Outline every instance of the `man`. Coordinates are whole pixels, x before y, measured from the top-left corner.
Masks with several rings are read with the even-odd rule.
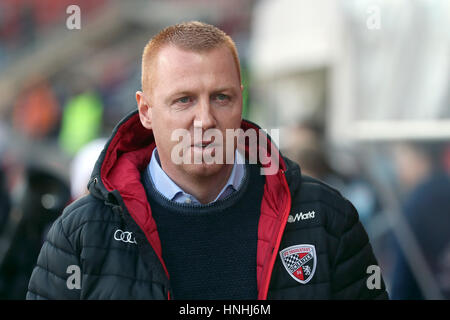
[[[144,49],[142,61],[142,91],[136,94],[138,109],[119,123],[97,161],[89,185],[90,194],[67,207],[49,233],[30,281],[27,299],[332,299],[387,298],[382,278],[377,289],[369,285],[367,267],[377,264],[365,232],[352,205],[336,191],[318,181],[302,176],[298,165],[283,157],[259,127],[241,119],[242,103],[242,89],[237,51],[232,39],[216,27],[198,22],[190,22],[168,27],[155,36]],[[239,130],[245,133],[258,133],[258,139],[239,139],[226,133]],[[183,143],[176,139],[177,132],[182,132]]]
[[[404,196],[402,207],[405,220],[417,242],[417,248],[425,259],[421,264],[417,264],[412,260],[408,260],[407,250],[413,250],[409,247],[401,247],[399,241],[395,239],[394,246],[396,259],[393,270],[391,293],[391,298],[397,300],[450,299],[450,236],[448,232],[448,227],[450,223],[450,199],[448,195],[450,188],[450,176],[446,171],[443,164],[445,143],[439,142],[432,142],[422,143],[411,141],[400,143],[394,146],[393,157],[396,171]],[[428,288],[424,287],[418,276],[423,277],[423,263],[428,267],[431,278],[427,283]]]

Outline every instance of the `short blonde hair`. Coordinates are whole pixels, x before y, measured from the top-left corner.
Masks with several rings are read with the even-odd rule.
[[[191,21],[170,26],[162,30],[147,43],[144,49],[142,57],[141,84],[143,90],[150,88],[151,78],[150,72],[152,63],[161,48],[166,45],[172,44],[179,48],[196,52],[207,51],[225,45],[231,52],[236,65],[239,81],[241,80],[240,65],[237,48],[233,40],[224,32],[218,28],[212,25],[197,21]]]

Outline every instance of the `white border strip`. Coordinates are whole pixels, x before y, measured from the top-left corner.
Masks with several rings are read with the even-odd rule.
[[[403,120],[391,121],[358,121],[346,129],[346,135],[349,139],[364,141],[405,140],[411,139],[418,140],[431,140],[450,139],[450,120]]]

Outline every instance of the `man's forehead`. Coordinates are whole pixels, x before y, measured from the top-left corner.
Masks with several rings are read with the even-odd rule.
[[[203,80],[208,79],[213,80],[215,86],[226,87],[240,86],[239,78],[232,55],[226,47],[221,47],[199,52],[182,49],[171,45],[160,49],[152,70],[154,83],[154,87],[159,84],[168,85],[170,81],[170,91],[189,90],[190,86],[194,87],[197,85],[188,80],[197,80],[201,74]],[[220,77],[216,76],[220,73]],[[205,79],[204,75],[208,75]]]
[[[178,66],[188,66],[191,64],[195,64],[203,62],[209,58],[214,55],[221,59],[231,59],[230,61],[234,63],[230,50],[224,45],[217,47],[209,49],[199,50],[194,50],[184,49],[172,44],[168,44],[160,48],[155,58],[157,66],[171,67]]]

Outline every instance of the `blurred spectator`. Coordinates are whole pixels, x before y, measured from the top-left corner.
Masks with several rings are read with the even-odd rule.
[[[2,261],[0,261],[0,299],[25,299],[28,283],[30,276],[46,234],[50,226],[59,215],[64,207],[68,202],[70,198],[70,191],[68,185],[60,178],[54,174],[43,169],[31,167],[27,169],[25,185],[25,191],[19,201],[19,206],[17,209],[22,213],[22,217],[16,228],[12,234],[10,241],[10,245]]]
[[[307,123],[305,122],[290,131],[291,147],[284,152],[286,156],[290,157],[299,163],[301,167],[302,173],[323,181],[340,191],[343,195],[351,201],[357,210],[362,223],[367,227],[368,222],[378,210],[379,204],[375,191],[367,181],[362,178],[360,173],[355,168],[355,173],[351,175],[345,175],[337,171],[330,163],[328,152],[323,136],[323,132],[320,126],[313,123]]]
[[[59,140],[60,145],[64,151],[71,155],[73,155],[85,144],[98,137],[101,131],[103,111],[103,105],[99,96],[94,91],[87,91],[69,99],[64,109]]]
[[[6,177],[2,166],[0,166],[0,236],[4,228],[4,227],[8,219],[10,211],[11,205],[10,201],[10,197],[6,184]]]
[[[131,108],[135,108],[134,94],[141,85],[140,66],[132,62],[126,60],[126,56],[118,54],[105,62],[99,74],[98,87],[104,105],[103,124],[103,130],[107,132],[111,132],[123,115],[129,113]]]
[[[71,180],[71,191],[72,201],[84,195],[88,192],[87,187],[90,177],[97,159],[102,151],[107,140],[102,138],[101,139],[97,139],[87,144],[81,148],[72,161],[71,166],[71,170],[70,174]]]
[[[443,170],[442,161],[442,148],[440,144],[431,143],[423,145],[410,143],[396,146],[394,156],[397,165],[398,177],[402,184],[406,195],[403,207],[405,217],[416,238],[418,244],[436,282],[444,298],[450,299],[450,235],[449,231],[450,221],[450,176]],[[397,247],[396,251],[397,260],[392,279],[391,298],[396,299],[427,299],[415,276],[420,276],[420,270],[414,270],[415,266],[408,263],[401,248]]]
[[[58,123],[60,110],[59,104],[53,93],[51,88],[46,79],[34,79],[36,80],[31,80],[29,88],[25,89],[25,93],[21,96],[19,98],[13,110],[13,122],[15,129],[23,134],[30,139],[43,138],[47,136],[54,131]]]
[[[290,149],[285,152],[288,157],[291,156],[292,159],[301,165],[302,173],[329,183],[338,181],[337,173],[329,165],[320,128],[318,126],[311,123],[303,123],[289,132],[292,140]]]

